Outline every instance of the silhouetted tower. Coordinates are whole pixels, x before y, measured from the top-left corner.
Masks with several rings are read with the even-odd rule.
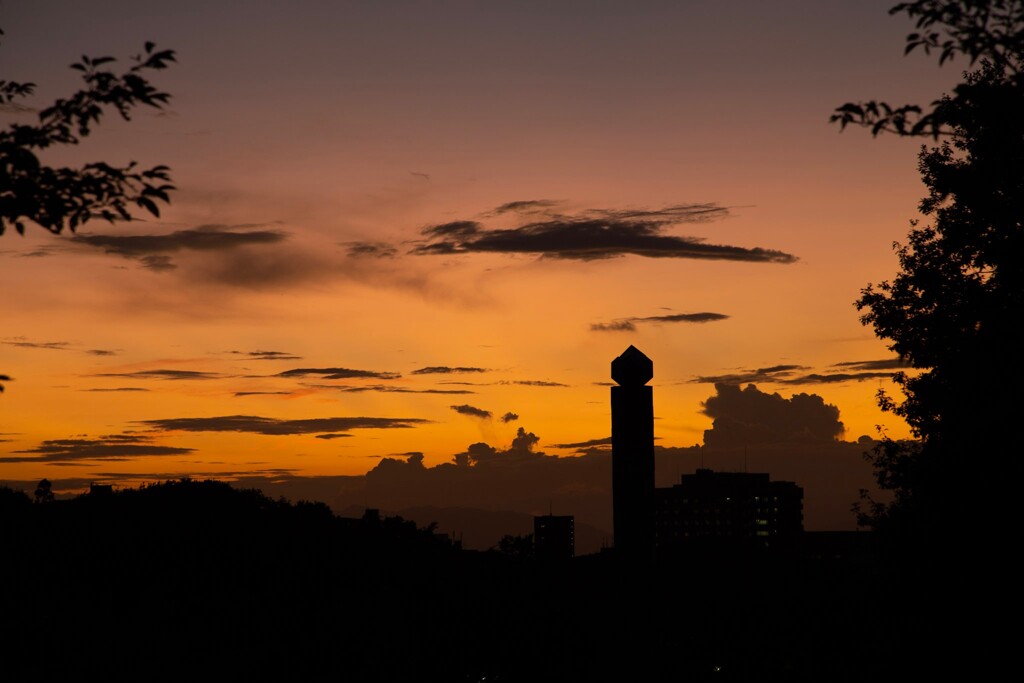
[[[654,444],[652,387],[645,385],[653,376],[653,362],[632,345],[611,363],[611,376],[619,386],[611,387],[612,429],[612,478],[614,547],[619,554],[646,559],[654,556]]]

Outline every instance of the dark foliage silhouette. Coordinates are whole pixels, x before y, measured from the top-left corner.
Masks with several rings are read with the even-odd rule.
[[[1012,487],[1021,475],[1020,458],[999,458],[1015,441],[1015,405],[1003,395],[1022,381],[1018,357],[1024,338],[1019,319],[1024,304],[1024,133],[1024,3],[1013,1],[982,2],[923,0],[897,4],[891,11],[915,18],[918,31],[908,36],[906,49],[938,53],[940,63],[966,56],[971,68],[953,90],[926,109],[913,105],[898,107],[876,102],[842,105],[831,118],[835,123],[866,126],[876,135],[882,132],[930,138],[937,144],[922,147],[918,166],[928,193],[918,207],[930,224],[913,222],[906,243],[894,245],[901,269],[893,280],[865,286],[856,304],[865,323],[913,368],[894,377],[905,398],[901,400],[880,392],[880,407],[907,420],[917,440],[908,442],[884,440],[871,456],[880,486],[894,494],[891,501],[868,500],[860,510],[863,523],[898,536],[896,547],[947,553],[950,545],[978,538],[977,529],[1006,530],[1019,515],[1012,507]],[[984,469],[988,458],[998,458],[1000,474],[993,478]]]
[[[524,559],[532,558],[534,554],[534,540],[532,534],[520,535],[505,534],[499,541],[497,547],[499,552],[510,557],[514,557]]]
[[[36,503],[50,503],[54,501],[54,495],[52,491],[52,484],[48,479],[44,478],[37,485],[34,495]]]
[[[37,125],[12,124],[0,132],[0,235],[10,226],[23,235],[27,220],[57,234],[66,228],[72,231],[90,219],[99,218],[109,221],[132,220],[130,209],[135,208],[159,216],[158,201],[169,202],[168,192],[172,190],[168,167],[160,165],[143,170],[133,161],[122,167],[98,160],[80,168],[52,167],[41,162],[38,153],[54,146],[76,145],[91,132],[108,110],[114,110],[127,121],[140,104],[161,109],[169,100],[169,95],[150,84],[143,75],[146,71],[163,69],[176,60],[173,50],[156,50],[154,43],[146,42],[143,53],[134,57],[134,65],[119,73],[107,67],[116,60],[109,56],[94,58],[84,56],[70,68],[81,72],[84,88],[40,111]],[[0,80],[0,104],[11,104],[32,94],[36,84]]]
[[[892,495],[884,501],[865,496],[858,510],[860,522],[875,530],[886,578],[879,597],[891,616],[929,647],[919,663],[931,671],[962,672],[966,678],[990,677],[1017,666],[1012,632],[987,617],[986,606],[997,605],[1013,614],[1021,605],[1015,544],[1019,531],[1019,484],[1022,474],[1013,394],[1023,378],[1019,358],[1024,332],[1019,320],[1024,304],[1024,117],[1024,4],[1018,0],[923,0],[897,4],[891,11],[915,18],[918,31],[907,37],[907,51],[938,52],[940,63],[966,57],[970,65],[959,84],[927,109],[914,105],[895,107],[877,102],[842,105],[831,120],[868,127],[874,135],[885,132],[928,139],[919,156],[919,169],[928,193],[918,205],[928,224],[913,221],[906,243],[894,245],[900,268],[893,280],[865,286],[856,305],[866,323],[912,368],[894,375],[903,400],[879,391],[879,406],[905,419],[915,438],[904,442],[885,438],[868,456],[880,487]],[[975,625],[955,636],[951,635],[964,624]],[[907,656],[910,649],[893,642]]]

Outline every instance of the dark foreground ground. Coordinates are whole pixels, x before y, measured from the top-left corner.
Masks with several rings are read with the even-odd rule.
[[[0,492],[0,680],[138,680],[447,681],[914,681],[985,669],[995,660],[1015,659],[1018,630],[1005,631],[984,616],[1000,610],[991,587],[955,585],[948,572],[896,571],[864,557],[840,559],[791,554],[714,553],[639,566],[606,553],[549,564],[492,553],[460,552],[443,539],[398,518],[369,522],[337,518],[322,504],[289,504],[220,483],[188,481],[40,504],[7,489]]]

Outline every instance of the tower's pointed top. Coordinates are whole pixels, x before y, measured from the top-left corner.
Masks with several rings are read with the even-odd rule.
[[[620,386],[641,386],[647,383],[653,376],[653,361],[631,344],[623,353],[611,362],[611,376]]]

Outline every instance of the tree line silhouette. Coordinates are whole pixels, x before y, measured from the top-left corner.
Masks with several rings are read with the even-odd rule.
[[[184,479],[120,490],[99,487],[73,498],[52,500],[41,485],[36,496],[0,487],[0,582],[5,588],[0,637],[8,656],[0,667],[15,680],[44,671],[46,679],[179,680],[186,676],[232,679],[273,676],[312,681],[516,681],[607,680],[608,674],[640,678],[680,677],[695,681],[794,680],[866,681],[921,672],[928,640],[917,646],[907,644],[917,620],[879,623],[880,615],[900,602],[881,604],[878,577],[862,563],[828,558],[708,555],[643,566],[620,562],[613,552],[579,557],[565,562],[537,562],[525,551],[523,539],[506,539],[504,551],[464,551],[431,528],[369,511],[361,518],[340,518],[322,503],[292,502],[221,482]]]

